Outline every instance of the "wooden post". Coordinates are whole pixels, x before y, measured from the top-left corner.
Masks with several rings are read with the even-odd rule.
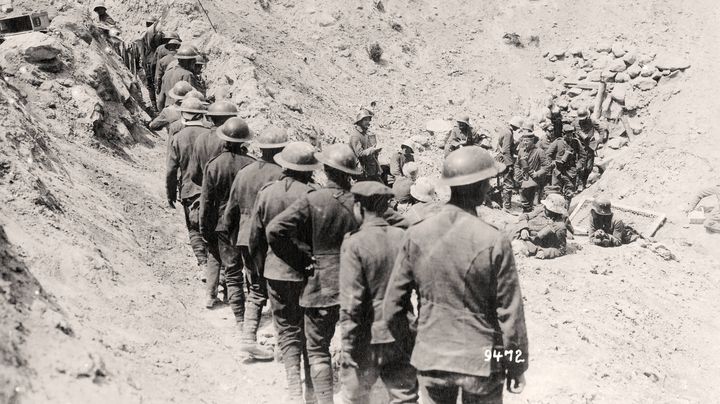
[[[598,83],[598,90],[595,101],[593,113],[593,118],[598,121],[601,116],[602,112],[602,104],[604,99],[606,88],[606,83],[602,81]]]

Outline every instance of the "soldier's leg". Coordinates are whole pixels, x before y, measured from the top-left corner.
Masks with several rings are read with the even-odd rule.
[[[379,376],[378,367],[369,359],[372,355],[369,351],[364,354],[358,356],[367,360],[360,360],[357,368],[343,366],[340,370],[340,379],[342,386],[341,399],[341,403],[346,404],[370,404],[371,394],[372,388]]]
[[[508,167],[507,172],[503,175],[502,192],[502,200],[504,209],[511,209],[512,194],[515,187],[514,177],[514,173],[512,167]]]
[[[522,188],[520,191],[520,199],[523,212],[531,212],[533,209],[533,205],[536,191],[536,187],[531,187],[527,188]]]
[[[315,391],[316,396],[318,400],[318,404],[333,404],[333,377],[330,350],[330,344],[335,331],[335,327],[339,317],[339,305],[325,308],[305,308],[305,331],[308,355],[311,371],[311,376]]]
[[[476,379],[482,381],[467,383],[471,385],[466,388],[463,385],[461,404],[503,404],[503,395],[504,379],[500,374],[494,374],[489,377],[468,377],[467,380]]]
[[[277,335],[277,344],[286,372],[287,385],[290,398],[297,402],[302,402],[303,392],[301,381],[301,358],[304,348],[303,321],[303,310],[299,305],[299,300],[303,290],[303,283],[272,280],[267,280],[269,297],[271,306],[273,322]],[[309,371],[306,376],[309,380]]]
[[[429,372],[419,372],[418,377],[418,382],[424,397],[424,403],[431,404],[456,404],[460,389],[454,382],[443,377],[442,372],[427,371]]]
[[[405,344],[406,347],[397,342],[382,345],[381,351],[377,353],[380,375],[389,395],[391,404],[418,403],[418,385],[416,369],[410,363],[410,353],[412,348],[410,344]]]
[[[208,259],[207,248],[200,232],[199,225],[197,220],[198,214],[197,207],[192,207],[193,199],[187,199],[182,201],[185,219],[186,227],[188,231],[190,245],[197,260],[198,266],[204,269],[204,267],[207,263]]]
[[[257,345],[257,333],[262,315],[262,310],[266,303],[268,298],[267,286],[264,277],[260,274],[254,266],[247,246],[241,246],[240,250],[245,268],[246,284],[248,289],[248,293],[245,305],[246,307],[243,327],[241,337],[241,350],[250,354],[254,359],[265,360],[272,360],[274,357],[272,352]]]
[[[218,233],[218,237],[222,262],[225,269],[225,281],[227,289],[227,300],[232,310],[238,325],[242,325],[245,314],[245,296],[243,287],[244,281],[242,260],[241,256],[240,249],[232,243],[227,235],[223,233]]]
[[[217,300],[220,271],[222,263],[217,238],[213,237],[211,240],[207,240],[208,256],[208,262],[206,268],[206,298],[207,296],[206,308],[213,308]]]

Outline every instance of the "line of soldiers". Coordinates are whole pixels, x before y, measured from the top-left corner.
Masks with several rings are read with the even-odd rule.
[[[389,207],[395,193],[378,179],[377,148],[365,139],[369,125],[360,125],[350,144],[331,144],[318,153],[309,143],[289,141],[286,129],[270,128],[256,136],[238,116],[235,105],[220,100],[208,106],[201,93],[182,80],[167,93],[173,104],[162,110],[163,128],[180,128],[169,136],[166,182],[168,205],[182,204],[191,245],[205,276],[206,308],[215,307],[221,287],[241,331],[239,350],[258,360],[271,360],[274,352],[257,343],[257,331],[263,307],[269,299],[278,346],[286,372],[289,402],[333,403],[333,375],[330,345],[338,323],[342,332],[341,375],[344,402],[369,402],[371,387],[380,377],[394,402],[417,402],[420,388],[432,403],[454,403],[461,391],[465,402],[500,402],[505,381],[512,392],[521,392],[528,358],[527,341],[521,295],[509,240],[476,216],[475,207],[482,204],[491,179],[505,168],[480,147],[464,147],[447,155],[442,181],[452,190],[450,202],[426,212],[419,208],[411,221]],[[328,180],[321,186],[313,181],[313,172],[322,169]],[[251,142],[262,152],[257,160],[247,153]],[[431,201],[417,189],[414,193],[425,203]],[[418,305],[411,304],[411,294],[417,295]]]

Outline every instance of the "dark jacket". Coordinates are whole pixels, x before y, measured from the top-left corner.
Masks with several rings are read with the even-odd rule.
[[[222,221],[223,216],[229,196],[231,185],[236,175],[241,169],[255,161],[253,158],[244,154],[236,154],[229,151],[225,150],[216,157],[209,161],[205,169],[202,185],[202,191],[200,199],[200,213],[199,211],[201,233],[208,239],[219,229],[224,229],[224,224]]]
[[[511,166],[514,164],[517,153],[517,143],[514,138],[513,130],[509,127],[505,127],[500,130],[498,134],[498,160],[507,166]]]
[[[409,178],[405,177],[401,177],[397,178],[392,188],[395,198],[398,203],[410,203],[413,199],[410,193],[410,189],[414,182]]]
[[[406,154],[402,152],[397,152],[392,158],[390,162],[390,175],[389,182],[391,183],[404,176],[402,169],[406,163],[414,161],[414,154]]]
[[[403,214],[407,219],[411,225],[415,224],[432,215],[440,211],[443,205],[434,201],[429,202],[420,202],[413,205]]]
[[[353,212],[354,199],[351,193],[330,180],[327,187],[307,193],[274,218],[267,227],[267,237],[270,245],[276,255],[302,274],[315,257],[314,272],[309,276],[299,303],[304,307],[331,307],[339,304],[339,272],[340,248],[345,234],[358,228]],[[305,250],[303,246],[309,246],[310,251]],[[299,239],[300,235],[304,235],[304,239]]]
[[[227,231],[231,241],[239,246],[248,246],[250,236],[251,214],[259,190],[265,185],[278,179],[282,176],[282,168],[276,164],[262,160],[258,160],[240,170],[234,178],[226,208],[225,207],[223,222],[224,228],[218,228],[218,231]]]
[[[446,138],[444,147],[445,155],[449,154],[452,151],[464,146],[468,146],[477,145],[486,148],[485,144],[483,144],[483,141],[486,137],[477,132],[477,131],[469,125],[466,130],[461,130],[459,126],[456,123],[455,125]]]
[[[158,62],[165,56],[169,54],[174,54],[175,52],[167,49],[166,45],[159,45],[155,50],[154,54],[150,56],[149,67],[149,71],[146,72],[146,75],[153,79],[154,79],[157,66]],[[162,82],[154,82],[155,86],[155,91],[156,95],[160,90]]]
[[[200,121],[186,122],[186,127],[177,134],[171,140],[167,156],[166,187],[166,192],[168,200],[177,200],[177,190],[179,185],[180,191],[180,199],[186,199],[198,195],[201,191],[200,187],[191,180],[190,176],[189,165],[194,153],[194,147],[196,139],[208,130]],[[178,185],[178,170],[179,172],[180,180]]]
[[[340,319],[343,350],[350,353],[355,359],[372,344],[390,343],[395,341],[388,329],[383,317],[382,305],[388,283],[404,232],[400,229],[392,227],[382,218],[373,217],[365,220],[357,231],[346,234],[342,245],[340,263]]]
[[[153,72],[155,82],[161,83],[163,79],[165,73],[170,63],[176,60],[175,53],[170,53],[158,60],[155,72]]]
[[[605,216],[597,215],[591,212],[589,232],[590,241],[595,244],[607,247],[622,245],[625,233],[625,226],[623,221],[614,217],[614,215]],[[594,238],[594,233],[598,230],[602,230],[607,235],[613,238]]]
[[[514,174],[516,182],[521,183],[527,180],[532,179],[538,184],[542,185],[544,183],[550,168],[550,161],[543,150],[535,146],[530,151],[519,150],[515,163]]]
[[[265,185],[258,194],[255,203],[252,214],[249,239],[249,250],[256,268],[265,278],[274,280],[304,282],[305,274],[293,268],[277,256],[269,247],[266,235],[267,228],[272,219],[282,212],[293,203],[313,189],[315,184],[306,184],[289,177],[283,177],[279,180]],[[299,228],[296,241],[303,240],[309,240],[310,235],[302,233],[305,228]],[[309,246],[303,245],[300,249],[304,251],[309,251]]]
[[[377,153],[367,149],[377,145],[372,140],[370,134],[361,132],[359,127],[355,125],[352,130],[349,140],[349,145],[358,159],[362,167],[365,176],[377,176],[382,173]]]
[[[166,107],[159,113],[157,117],[150,122],[149,127],[152,130],[159,130],[169,125],[173,122],[180,120],[181,116],[181,113],[176,105],[173,104]]]
[[[509,240],[496,229],[475,216],[453,205],[445,204],[441,211],[410,227],[406,233],[391,276],[384,302],[384,316],[393,335],[397,338],[407,333],[408,323],[406,316],[408,302],[413,288],[418,292],[418,314],[417,335],[411,362],[420,371],[436,370],[485,377],[499,370],[493,362],[485,360],[485,353],[497,345],[505,350],[522,350],[521,361],[508,362],[506,366],[510,374],[520,374],[526,370],[528,363],[528,344],[520,285]]]
[[[205,168],[205,167],[209,161],[221,153],[224,149],[224,141],[218,138],[216,133],[217,127],[212,127],[208,132],[198,137],[194,147],[195,152],[190,163],[189,169],[192,181],[201,187]]]
[[[572,137],[569,142],[565,137],[561,137],[554,140],[550,145],[546,151],[546,155],[549,160],[555,163],[555,169],[563,173],[567,173],[573,177],[578,169],[584,168],[586,154],[584,149],[577,138]]]
[[[187,81],[191,86],[196,87],[197,85],[197,80],[194,73],[178,65],[171,69],[167,70],[163,76],[161,83],[161,89],[158,93],[157,100],[159,106],[168,106],[171,102],[167,94],[174,86],[177,83],[181,81]]]
[[[531,213],[521,215],[515,229],[513,238],[519,239],[522,230],[528,230],[530,237],[530,242],[545,252],[545,258],[554,258],[565,255],[567,243],[567,228],[564,221],[555,221],[546,216],[544,208]]]

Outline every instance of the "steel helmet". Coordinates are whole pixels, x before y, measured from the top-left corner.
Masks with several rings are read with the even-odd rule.
[[[203,114],[207,113],[204,103],[200,100],[196,98],[187,98],[183,100],[179,110],[184,113]]]
[[[410,188],[410,193],[412,197],[419,201],[424,202],[431,202],[436,195],[435,186],[429,178],[425,177],[420,177]]]
[[[207,105],[206,98],[202,93],[198,91],[193,89],[185,95],[185,98],[194,98],[198,99],[205,105]]]
[[[92,10],[95,11],[100,8],[107,10],[107,8],[104,2],[102,1],[96,1],[93,5],[93,6]]]
[[[583,108],[578,109],[577,114],[579,120],[583,120],[588,118],[590,115],[589,111],[588,109],[583,107]]]
[[[523,122],[521,126],[524,130],[531,132],[534,130],[534,124],[532,121],[528,119]]]
[[[207,116],[235,116],[238,114],[238,110],[236,106],[232,103],[227,101],[217,101],[211,105],[208,109]]]
[[[356,116],[355,123],[359,123],[361,121],[365,118],[370,117],[371,119],[374,115],[370,110],[366,109],[362,109]]]
[[[184,100],[188,93],[194,90],[194,89],[189,82],[183,80],[176,83],[168,93],[167,95],[172,98],[178,100]]]
[[[376,197],[392,198],[394,195],[393,190],[381,183],[376,181],[359,181],[351,186],[350,192],[355,195],[367,198]]]
[[[566,206],[566,200],[562,195],[558,194],[550,194],[541,202],[546,208],[552,212],[565,216],[567,216],[568,212]]]
[[[607,216],[612,214],[611,207],[611,201],[604,197],[599,197],[594,199],[593,204],[592,210],[597,214]]]
[[[515,127],[518,128],[522,127],[523,123],[523,119],[519,116],[512,116],[509,122],[510,125]]]
[[[456,150],[450,153],[444,160],[442,176],[438,184],[453,187],[467,185],[471,184],[494,177],[499,173],[505,170],[505,165],[496,161],[487,151],[480,147],[476,146],[468,146]]]
[[[408,162],[403,166],[402,170],[402,174],[407,177],[411,177],[413,174],[417,174],[419,171],[419,167],[417,163],[413,162]]]
[[[282,148],[288,145],[288,137],[287,130],[278,127],[272,126],[264,131],[256,140],[256,146],[261,149],[273,149]]]
[[[246,122],[242,119],[234,116],[224,123],[216,132],[218,138],[225,141],[235,143],[246,143],[252,141],[252,134]]]
[[[358,167],[359,162],[350,146],[346,144],[337,143],[328,146],[321,152],[315,154],[316,159],[327,166],[351,175],[358,175],[362,174],[362,169]]]
[[[273,158],[277,164],[284,168],[295,171],[304,172],[313,171],[322,168],[322,164],[318,162],[314,154],[316,149],[308,142],[296,141],[287,144],[283,151],[275,155]]]
[[[402,140],[401,147],[406,147],[413,151],[414,152],[416,145],[415,147],[415,142],[409,139]]]
[[[208,63],[208,59],[207,56],[201,53],[199,53],[197,59],[196,57],[195,64],[198,65],[205,65]]]
[[[190,46],[181,46],[178,50],[175,56],[178,60],[187,60],[196,59],[198,55],[198,53]]]
[[[163,32],[163,39],[166,40],[170,40],[174,39],[180,42],[182,42],[181,38],[180,37],[177,32],[173,31],[169,32]]]
[[[455,118],[456,122],[461,123],[468,125],[470,124],[470,117],[467,115],[461,115]]]

